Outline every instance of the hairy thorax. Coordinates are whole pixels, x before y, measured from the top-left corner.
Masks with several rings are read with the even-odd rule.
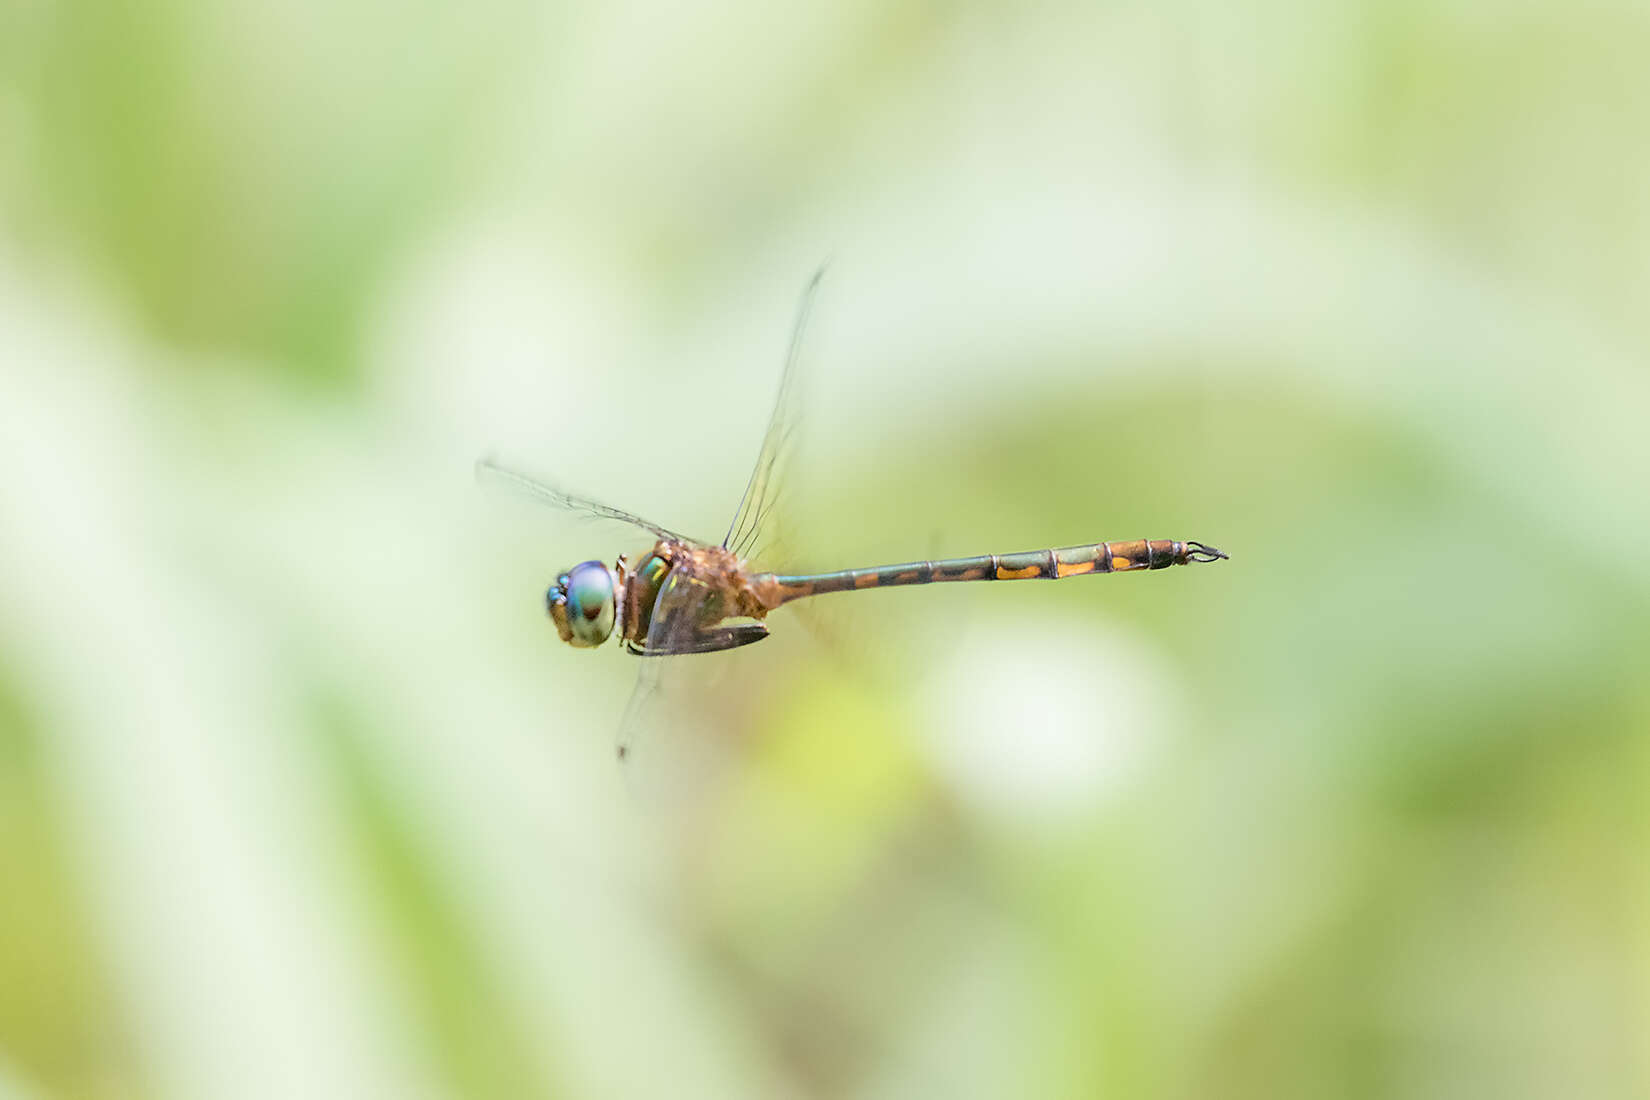
[[[624,586],[623,637],[640,645],[647,637],[661,589],[670,582],[673,592],[681,591],[699,626],[708,627],[729,618],[762,619],[782,602],[780,588],[772,574],[750,572],[742,558],[721,546],[703,546],[672,540],[661,540],[631,568],[627,559],[621,558],[618,567]]]

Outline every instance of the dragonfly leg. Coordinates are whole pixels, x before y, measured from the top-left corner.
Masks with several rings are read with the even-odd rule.
[[[631,644],[627,647],[632,654],[645,657],[666,656],[723,651],[758,642],[769,635],[768,627],[759,622],[701,629],[686,635],[670,638],[668,645],[654,647]]]

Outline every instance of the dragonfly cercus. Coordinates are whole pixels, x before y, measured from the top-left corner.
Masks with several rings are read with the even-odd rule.
[[[792,329],[777,399],[754,467],[724,538],[717,545],[697,540],[626,511],[567,491],[484,458],[477,463],[478,478],[505,484],[551,506],[587,517],[613,520],[650,533],[656,542],[640,557],[619,556],[611,566],[600,560],[583,561],[557,576],[546,592],[546,609],[562,640],[575,648],[596,648],[615,635],[630,654],[646,658],[669,658],[731,650],[768,637],[767,615],[792,601],[830,593],[947,582],[1059,579],[1097,574],[1146,571],[1228,558],[1222,551],[1198,541],[1139,539],[801,574],[766,572],[748,560],[774,504],[779,461],[792,439],[797,416],[797,366],[802,339],[823,271],[805,286]],[[641,671],[629,711],[654,691],[662,662],[647,662]],[[629,754],[636,730],[627,715],[617,749],[621,761]]]

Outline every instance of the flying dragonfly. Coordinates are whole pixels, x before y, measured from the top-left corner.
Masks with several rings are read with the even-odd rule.
[[[546,610],[562,641],[576,648],[596,648],[615,635],[627,652],[643,658],[669,658],[731,650],[768,637],[767,615],[795,600],[831,593],[934,583],[1067,578],[1097,574],[1144,571],[1226,559],[1228,554],[1198,541],[1139,539],[811,573],[787,574],[762,570],[749,559],[776,504],[780,465],[794,434],[799,406],[797,376],[802,341],[823,269],[805,285],[793,324],[778,396],[758,456],[728,530],[719,545],[697,540],[629,512],[564,490],[483,457],[477,464],[477,478],[506,485],[548,505],[585,517],[616,521],[650,533],[655,540],[651,550],[636,558],[620,555],[611,566],[600,560],[581,561],[556,577],[546,592]],[[663,661],[644,664],[621,728],[617,753],[622,762],[632,751],[642,704],[655,694]]]

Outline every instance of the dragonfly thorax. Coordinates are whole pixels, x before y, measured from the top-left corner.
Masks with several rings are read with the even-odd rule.
[[[616,592],[621,588],[621,581],[615,570],[600,561],[585,561],[558,576],[546,595],[547,610],[563,641],[577,648],[593,648],[603,643],[613,632],[616,614]]]

